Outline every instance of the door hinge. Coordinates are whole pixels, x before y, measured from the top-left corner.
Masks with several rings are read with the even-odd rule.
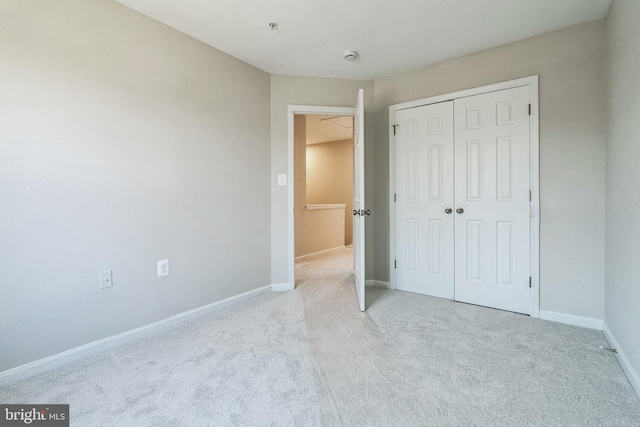
[[[532,201],[532,192],[530,189],[529,194],[529,201]]]
[[[531,115],[531,104],[529,104],[528,107],[528,114]]]
[[[391,126],[393,129],[393,133],[395,137],[396,134],[396,127],[400,126],[396,124]]]
[[[394,269],[397,268],[397,260],[394,260]]]
[[[397,193],[394,193],[394,202],[398,201],[397,200]]]
[[[529,277],[529,288],[533,287],[532,286],[532,279],[533,278]]]

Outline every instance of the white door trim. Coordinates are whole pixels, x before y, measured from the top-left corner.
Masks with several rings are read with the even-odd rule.
[[[355,108],[351,107],[317,106],[293,105],[289,105],[287,114],[288,128],[288,154],[287,158],[288,192],[287,213],[288,211],[287,240],[288,282],[288,290],[295,290],[295,243],[294,220],[294,115],[308,115],[315,114],[330,115],[355,116]]]
[[[395,246],[396,236],[395,222],[396,218],[394,201],[395,185],[395,140],[394,136],[395,112],[400,110],[432,104],[485,93],[525,86],[529,86],[531,108],[530,123],[530,183],[532,192],[530,230],[530,271],[531,279],[529,316],[534,317],[540,317],[540,285],[539,262],[540,213],[539,178],[539,77],[537,75],[528,77],[436,96],[393,105],[389,106],[389,213],[390,245],[390,289],[396,289],[396,277],[395,270],[396,250]]]

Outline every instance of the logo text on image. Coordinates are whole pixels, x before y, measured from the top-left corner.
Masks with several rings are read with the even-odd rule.
[[[10,426],[29,425],[45,427],[69,427],[69,404],[34,404],[14,404],[6,405],[0,404],[0,427]]]

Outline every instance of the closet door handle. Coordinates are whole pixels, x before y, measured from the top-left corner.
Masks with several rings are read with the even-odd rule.
[[[452,209],[450,208],[446,208],[445,211],[446,214],[450,214],[452,213]]]
[[[460,214],[464,213],[464,209],[462,208],[457,208],[456,211],[459,215]]]

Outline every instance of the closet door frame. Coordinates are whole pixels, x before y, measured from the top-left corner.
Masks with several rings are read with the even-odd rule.
[[[529,316],[536,318],[540,316],[540,273],[539,269],[540,221],[539,172],[539,106],[538,75],[493,84],[416,100],[389,106],[389,231],[389,253],[390,289],[396,289],[396,236],[395,193],[396,189],[395,146],[394,132],[397,125],[395,118],[395,111],[433,104],[465,97],[519,87],[528,87],[530,96],[530,146],[529,150],[531,199],[530,206],[530,275],[531,279]]]

